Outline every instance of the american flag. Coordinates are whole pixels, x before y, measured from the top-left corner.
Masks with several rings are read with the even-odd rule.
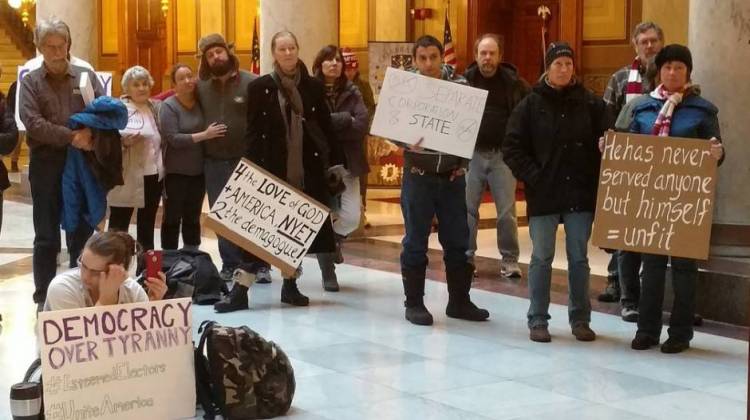
[[[257,15],[254,19],[254,24],[252,44],[251,59],[251,72],[256,74],[260,74],[260,46],[258,34],[257,21]]]
[[[448,11],[446,10],[445,18],[444,33],[444,62],[449,65],[456,66],[457,64],[457,60],[452,42],[452,38],[450,26],[449,22]]]

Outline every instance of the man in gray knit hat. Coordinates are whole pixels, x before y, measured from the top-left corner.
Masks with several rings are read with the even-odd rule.
[[[228,44],[221,34],[209,34],[199,40],[198,49],[200,53],[199,78],[197,92],[206,123],[224,123],[227,127],[226,135],[204,142],[204,172],[209,203],[213,205],[240,159],[245,155],[246,147],[244,138],[246,130],[247,85],[258,76],[239,68],[239,60],[233,53],[233,44]],[[218,237],[219,250],[222,261],[222,277],[226,280],[232,278],[243,283],[250,283],[253,279],[260,283],[269,283],[271,278],[268,265],[253,263],[256,259],[251,257],[247,252],[224,238]],[[247,299],[242,302],[220,302],[215,305],[215,309],[220,312],[225,312],[248,308]]]

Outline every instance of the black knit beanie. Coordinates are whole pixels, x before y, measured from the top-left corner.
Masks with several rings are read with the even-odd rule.
[[[548,69],[554,60],[560,57],[569,57],[574,60],[574,54],[573,50],[567,42],[562,41],[560,42],[554,42],[550,44],[545,55],[545,64]]]
[[[693,65],[691,52],[687,47],[679,44],[671,44],[665,47],[655,56],[655,63],[658,71],[663,65],[669,62],[676,61],[683,62],[687,67],[689,75],[692,71]]]

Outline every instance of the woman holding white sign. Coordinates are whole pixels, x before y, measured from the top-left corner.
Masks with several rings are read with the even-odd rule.
[[[607,126],[604,101],[589,91],[575,78],[574,53],[568,43],[551,43],[546,55],[547,70],[540,81],[513,111],[507,125],[505,141],[502,146],[504,159],[516,178],[524,181],[532,249],[529,276],[530,305],[527,316],[531,341],[548,342],[552,340],[548,330],[551,278],[551,266],[554,256],[558,224],[564,224],[568,267],[569,298],[568,315],[572,333],[578,341],[594,341],[596,336],[589,326],[591,309],[589,298],[589,280],[590,270],[587,254],[587,245],[591,235],[601,154],[598,148],[598,140]]]
[[[345,189],[331,204],[335,212],[333,219],[333,228],[336,235],[336,253],[320,253],[316,255],[321,270],[324,290],[335,292],[339,290],[334,263],[342,263],[341,247],[346,236],[358,228],[360,219],[361,205],[359,176],[366,175],[369,170],[365,153],[365,141],[369,120],[367,109],[360,91],[347,77],[343,70],[344,57],[341,50],[332,44],[321,49],[315,59],[312,70],[315,76],[326,84],[326,101],[330,111],[333,128],[346,156],[347,171],[343,178]]]
[[[145,282],[146,290],[135,280],[128,276],[128,271],[136,251],[137,244],[131,236],[124,232],[102,232],[93,235],[86,243],[78,262],[78,267],[59,274],[51,281],[44,306],[44,311],[50,311],[129,303],[143,302],[161,300],[167,292],[166,277],[161,271],[158,278],[147,278]]]
[[[689,49],[683,45],[673,44],[665,47],[657,55],[655,61],[657,68],[657,88],[633,108],[630,131],[634,133],[671,137],[710,139],[710,154],[720,164],[724,156],[724,150],[721,142],[717,106],[700,96],[700,89],[691,83],[692,57]],[[694,305],[698,270],[696,260],[672,256],[641,254],[643,268],[639,310],[638,329],[630,347],[637,350],[645,350],[659,344],[662,326],[662,311],[667,263],[671,263],[674,294],[674,300],[670,318],[669,337],[661,346],[662,353],[679,353],[689,348],[689,343],[693,336]]]
[[[310,76],[305,65],[299,58],[299,46],[294,33],[283,31],[274,35],[271,40],[271,48],[274,60],[274,71],[255,80],[248,87],[248,97],[253,99],[248,103],[247,140],[248,147],[247,158],[285,181],[290,185],[321,203],[330,203],[332,195],[328,184],[340,184],[344,170],[343,166],[344,158],[331,124],[331,118],[325,97],[325,87],[321,81]],[[310,300],[300,292],[297,286],[297,278],[302,270],[298,270],[295,276],[284,279],[281,292],[281,302],[297,306],[307,306]],[[307,253],[329,253],[335,251],[335,238],[331,222],[326,220]],[[236,283],[227,299],[231,307],[232,300],[243,301],[251,284]]]
[[[157,121],[160,102],[152,101],[149,96],[154,82],[148,70],[140,66],[133,66],[124,73],[121,83],[125,93],[121,98],[128,108],[128,123],[125,130],[121,130],[123,150],[123,171],[124,185],[116,187],[110,191],[107,198],[110,208],[109,229],[127,232],[134,208],[137,208],[137,240],[144,249],[153,249],[155,220],[161,196],[164,171],[162,157],[162,140]]]

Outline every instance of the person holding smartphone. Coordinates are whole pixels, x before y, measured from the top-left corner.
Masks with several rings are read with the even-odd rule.
[[[43,310],[49,311],[162,300],[167,291],[166,276],[160,270],[155,277],[149,276],[145,281],[145,289],[134,279],[128,276],[128,271],[136,251],[136,242],[128,233],[116,231],[96,233],[86,243],[78,262],[78,267],[57,275],[50,284]]]

